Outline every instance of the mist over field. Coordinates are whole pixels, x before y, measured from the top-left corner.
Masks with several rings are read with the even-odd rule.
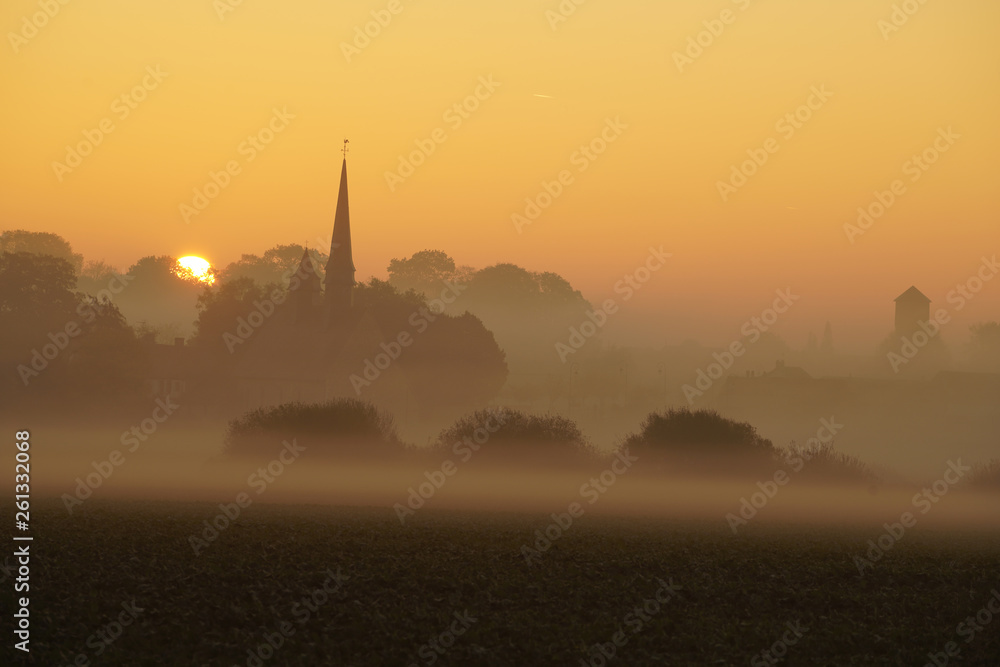
[[[809,455],[762,464],[751,470],[699,468],[665,463],[648,454],[631,452],[623,459],[615,448],[606,448],[589,460],[538,460],[520,457],[503,442],[456,442],[445,448],[409,447],[394,457],[333,456],[324,446],[299,441],[294,432],[273,441],[274,455],[234,456],[225,452],[225,424],[185,419],[179,414],[149,435],[89,426],[83,420],[61,425],[54,419],[32,435],[51,444],[34,456],[36,492],[59,499],[69,515],[92,499],[103,500],[176,500],[231,504],[243,493],[255,504],[329,504],[380,508],[399,519],[400,527],[414,522],[423,509],[509,511],[546,515],[565,512],[570,503],[579,503],[588,514],[700,519],[728,525],[727,515],[754,514],[749,522],[878,526],[908,510],[919,517],[921,526],[950,530],[993,530],[1000,520],[995,491],[970,483],[977,459],[958,456],[943,446],[904,467],[915,472],[906,476],[889,467],[873,471],[873,478],[814,476]],[[903,463],[893,452],[867,453],[867,459]],[[754,495],[767,500],[763,507],[748,510],[740,503]]]

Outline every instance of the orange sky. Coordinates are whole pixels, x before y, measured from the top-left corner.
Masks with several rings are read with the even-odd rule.
[[[868,346],[891,328],[891,299],[914,283],[940,306],[956,283],[974,275],[982,256],[1000,252],[998,181],[1000,157],[1000,5],[993,0],[927,2],[895,32],[884,31],[895,3],[888,0],[588,1],[566,20],[550,25],[559,0],[486,3],[434,0],[344,2],[248,0],[220,16],[221,0],[139,3],[122,0],[70,0],[36,30],[24,24],[42,10],[37,0],[7,0],[0,9],[0,78],[5,101],[0,129],[0,226],[61,233],[85,256],[125,267],[145,254],[198,254],[219,265],[281,243],[313,241],[331,232],[343,138],[349,136],[352,218],[358,278],[384,277],[388,259],[435,247],[474,267],[504,261],[561,273],[595,302],[612,295],[616,281],[642,264],[652,244],[674,254],[670,262],[622,311],[613,330],[644,322],[640,343],[697,336],[722,344],[738,336],[740,323],[769,305],[775,289],[789,287],[803,298],[777,327],[796,346],[831,318],[843,343]],[[852,244],[843,228],[898,178],[907,189],[888,212]],[[519,234],[511,218],[565,169],[573,180],[550,207]],[[772,137],[779,149],[724,203],[717,183]],[[967,323],[1000,316],[999,279],[957,315],[953,339],[962,339]],[[903,165],[948,127],[961,137],[914,183]],[[186,222],[180,208],[232,160],[239,171],[206,209]],[[406,180],[390,189],[385,175],[436,130],[445,139]],[[103,122],[111,131],[69,174],[52,166]],[[791,136],[775,124],[809,100],[813,86],[832,93]],[[628,126],[592,163],[576,152],[601,133],[609,118]],[[707,26],[722,32],[680,72],[674,55]],[[255,157],[244,142],[272,122],[275,108],[293,115]],[[392,18],[366,46],[346,56],[342,44],[374,17]],[[478,89],[482,98],[466,119],[447,111]],[[146,81],[143,101],[119,100]],[[490,93],[480,81],[499,83]]]

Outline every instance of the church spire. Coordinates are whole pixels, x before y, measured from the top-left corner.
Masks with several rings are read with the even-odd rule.
[[[344,154],[330,254],[326,269],[325,283],[328,321],[332,323],[339,319],[348,312],[353,304],[353,288],[355,284],[355,267],[353,261],[351,238],[348,189],[346,157],[349,142],[345,138],[343,150]]]

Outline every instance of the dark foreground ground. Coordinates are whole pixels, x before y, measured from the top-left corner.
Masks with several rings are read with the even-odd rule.
[[[768,665],[762,651],[772,650],[788,665],[924,665],[934,653],[943,665],[949,641],[961,652],[949,664],[1000,665],[1000,614],[983,611],[1000,582],[1000,536],[911,531],[862,577],[853,561],[878,534],[869,529],[752,525],[736,537],[721,523],[583,516],[530,567],[520,549],[552,520],[544,515],[468,514],[422,510],[403,527],[391,510],[254,505],[196,556],[189,539],[220,511],[212,504],[102,502],[94,499],[69,516],[59,502],[35,503],[32,509],[30,660],[16,654],[14,664],[71,665]],[[3,572],[4,627],[10,623],[12,575]],[[4,653],[12,654],[9,630],[4,632]],[[605,662],[595,644],[616,655]]]

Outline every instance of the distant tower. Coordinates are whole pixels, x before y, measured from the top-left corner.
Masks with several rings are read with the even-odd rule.
[[[298,280],[298,285],[293,293],[293,300],[295,311],[295,323],[299,325],[311,326],[320,322],[322,313],[322,290],[321,281],[309,252],[308,248],[304,248],[304,252],[295,276]]]
[[[930,299],[921,293],[915,286],[911,287],[895,299],[895,331],[897,335],[903,336],[908,335],[918,329],[921,322],[927,322],[930,318]]]
[[[328,326],[332,326],[343,319],[350,312],[353,305],[353,290],[356,283],[352,251],[349,208],[346,157],[349,142],[345,139],[343,152],[344,156],[329,260],[326,267],[325,286],[326,318]]]

